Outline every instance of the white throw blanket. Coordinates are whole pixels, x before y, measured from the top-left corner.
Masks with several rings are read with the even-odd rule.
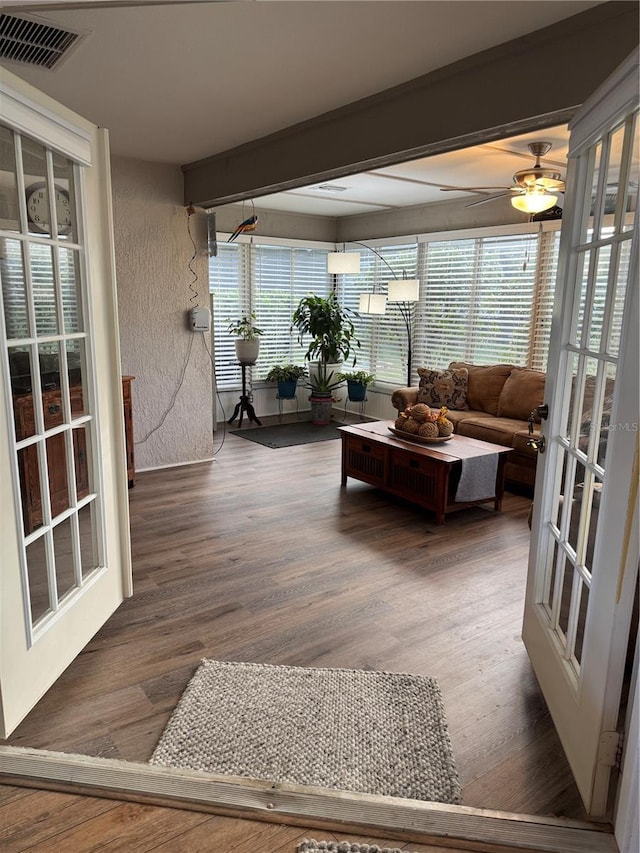
[[[495,487],[499,453],[494,453],[461,460],[462,470],[455,497],[456,502],[466,502],[486,499],[495,496]]]

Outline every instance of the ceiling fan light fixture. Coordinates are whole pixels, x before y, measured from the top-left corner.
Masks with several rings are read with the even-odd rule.
[[[556,196],[544,192],[543,188],[534,188],[528,189],[525,193],[511,197],[511,205],[520,211],[529,214],[536,214],[544,211],[554,206],[557,202]]]

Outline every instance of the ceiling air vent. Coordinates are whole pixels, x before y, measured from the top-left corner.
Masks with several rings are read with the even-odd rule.
[[[69,52],[71,48],[82,40],[84,34],[55,26],[41,19],[2,13],[0,17],[0,59],[13,61],[46,68],[50,70],[54,69]]]

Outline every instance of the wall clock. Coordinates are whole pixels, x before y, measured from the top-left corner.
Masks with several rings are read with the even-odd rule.
[[[44,233],[50,233],[49,212],[49,203],[47,186],[45,182],[39,182],[29,186],[26,190],[27,215],[30,224],[35,229]],[[69,192],[58,184],[54,186],[58,234],[67,234],[71,231],[72,221],[72,213]]]

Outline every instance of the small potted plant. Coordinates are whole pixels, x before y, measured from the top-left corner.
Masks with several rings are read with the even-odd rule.
[[[366,389],[374,380],[375,376],[364,371],[359,371],[343,372],[338,374],[337,378],[347,382],[348,396],[349,400],[353,402],[360,402],[364,400],[366,396]]]
[[[282,399],[291,399],[295,397],[298,380],[302,378],[306,375],[306,370],[304,367],[292,364],[285,364],[272,367],[264,379],[269,382],[277,382],[278,386],[278,397]]]
[[[228,327],[227,332],[236,336],[235,347],[238,360],[241,364],[250,365],[254,364],[258,357],[260,341],[260,336],[265,333],[254,324],[256,317],[253,312],[248,315],[243,315],[240,320],[230,322]]]
[[[332,406],[334,401],[333,392],[342,382],[334,371],[330,369],[325,362],[320,362],[317,367],[317,371],[310,374],[308,386],[311,391],[309,398],[311,405],[312,424],[325,425],[330,423]]]

